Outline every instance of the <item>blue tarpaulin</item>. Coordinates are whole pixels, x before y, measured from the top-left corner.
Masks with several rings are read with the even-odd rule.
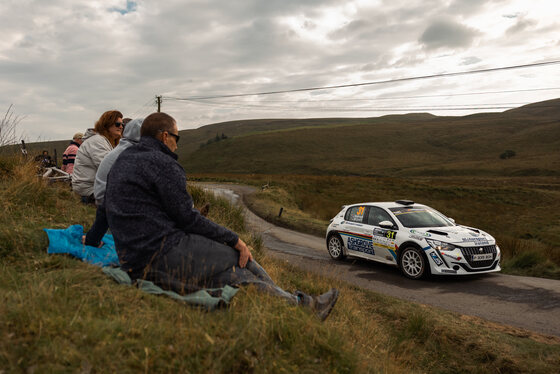
[[[101,248],[83,245],[81,239],[84,234],[83,226],[79,225],[73,225],[65,229],[44,229],[48,236],[49,240],[49,245],[47,251],[50,254],[69,254],[91,264],[101,266],[119,266],[119,261],[115,246],[113,236],[106,233],[102,240],[104,244]]]

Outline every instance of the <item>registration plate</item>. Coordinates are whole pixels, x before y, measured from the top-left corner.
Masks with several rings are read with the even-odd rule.
[[[473,255],[473,261],[477,261],[492,260],[493,256],[492,252],[487,254],[477,254]]]

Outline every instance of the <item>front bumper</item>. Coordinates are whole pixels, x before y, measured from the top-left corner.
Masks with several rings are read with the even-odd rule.
[[[453,251],[449,252],[445,252],[437,250],[435,251],[441,260],[439,266],[434,260],[430,261],[431,270],[432,274],[450,275],[454,274],[458,275],[477,274],[495,272],[501,271],[500,262],[501,258],[501,254],[496,245],[490,245],[479,247],[458,247]],[[490,255],[490,258],[480,261],[475,260],[477,255]]]

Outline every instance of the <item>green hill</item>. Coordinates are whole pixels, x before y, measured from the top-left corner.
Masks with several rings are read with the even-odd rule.
[[[179,159],[190,173],[257,173],[276,174],[280,173],[378,176],[446,176],[450,175],[509,176],[560,175],[560,159],[557,155],[560,148],[560,98],[527,105],[500,113],[482,113],[459,117],[443,117],[422,113],[365,118],[260,119],[223,122],[181,132],[181,144],[177,151]],[[56,148],[59,164],[68,140],[27,144],[30,154],[35,155],[47,148],[52,156]],[[503,159],[499,157],[507,151],[514,151],[515,156]]]
[[[434,175],[560,175],[560,159],[557,152],[560,147],[560,99],[529,105],[501,113],[483,113],[460,117],[442,117],[414,114],[361,119],[338,119],[282,120],[278,122],[252,121],[248,124],[238,123],[230,129],[241,130],[238,135],[203,146],[193,153],[192,146],[179,149],[182,162],[189,172],[202,173],[257,173],[276,174],[281,173],[383,176]],[[207,135],[222,131],[227,132],[227,124],[205,126],[192,132],[198,135],[203,131]],[[499,157],[507,150],[514,152],[515,156],[506,158]]]

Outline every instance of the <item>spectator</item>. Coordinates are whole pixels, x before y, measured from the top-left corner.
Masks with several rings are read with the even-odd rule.
[[[140,128],[144,119],[135,119],[126,126],[123,132],[123,136],[116,148],[107,154],[100,164],[95,177],[94,188],[94,195],[97,208],[95,221],[90,229],[82,240],[85,245],[97,247],[103,246],[101,240],[107,231],[108,227],[104,202],[105,198],[106,183],[108,174],[115,161],[123,151],[133,145],[138,143],[140,139]]]
[[[50,167],[55,166],[52,161],[52,159],[47,150],[43,150],[42,154],[35,157],[35,161],[38,162],[40,168],[46,168]]]
[[[233,232],[203,217],[193,206],[192,197],[187,193],[185,170],[178,164],[175,152],[180,138],[175,120],[165,113],[153,113],[144,120],[141,129],[141,138],[139,144],[124,151],[115,162],[108,175],[105,199],[108,222],[114,237],[121,266],[133,279],[149,279],[164,288],[183,293],[209,287],[236,286],[253,284],[260,290],[284,298],[290,303],[311,307],[322,321],[327,317],[337,300],[339,290],[333,289],[322,295],[314,297],[298,292],[291,294],[278,287],[259,264],[253,258],[249,247]]]
[[[102,160],[118,143],[122,135],[123,121],[123,116],[121,112],[114,110],[103,113],[95,125],[94,129],[88,129],[83,138],[83,143],[79,148],[75,161],[72,177],[72,190],[79,195],[84,203],[94,203],[95,201],[93,194],[95,175]]]
[[[64,152],[62,158],[62,165],[61,170],[69,174],[73,173],[75,159],[79,148],[82,143],[83,134],[79,132],[74,134],[73,138],[69,145]]]

